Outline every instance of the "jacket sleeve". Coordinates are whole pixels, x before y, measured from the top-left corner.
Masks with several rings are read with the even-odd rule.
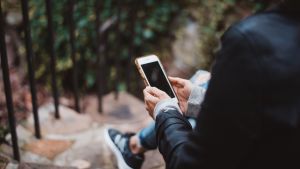
[[[183,116],[175,110],[171,110],[160,113],[156,119],[157,140],[159,149],[165,160],[167,168],[172,169],[195,169],[218,168],[243,168],[243,165],[252,162],[246,157],[253,153],[255,141],[259,139],[262,122],[260,109],[261,105],[260,96],[261,91],[262,73],[260,59],[251,41],[251,37],[247,37],[245,33],[241,31],[237,28],[233,27],[227,31],[222,38],[222,47],[216,57],[216,61],[212,70],[212,76],[208,89],[201,107],[201,112],[198,116],[196,129],[192,130],[189,124]]]
[[[201,107],[201,102],[202,104],[205,95],[206,89],[202,87],[194,85],[191,91],[191,93],[188,99],[188,105],[187,110],[185,114],[185,116],[190,117],[196,118],[199,112]]]

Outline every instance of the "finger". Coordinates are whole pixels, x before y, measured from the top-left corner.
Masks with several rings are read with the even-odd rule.
[[[145,89],[147,88],[143,89],[143,91],[144,97],[147,92],[147,89]]]
[[[154,96],[155,96],[155,92],[154,94],[153,89],[154,87],[147,86],[144,90],[144,92],[146,92],[153,95]]]
[[[148,86],[143,90],[144,98],[145,96],[146,95],[150,93],[150,88],[152,88]]]
[[[180,94],[178,93],[179,89],[177,86],[173,86],[173,88],[176,94]]]
[[[167,96],[167,94],[163,91],[155,87],[151,87],[149,90],[149,93],[154,95],[155,96]]]
[[[169,77],[170,83],[175,86],[182,87],[185,85],[185,81],[183,79],[176,77]]]
[[[150,102],[154,104],[156,104],[159,100],[159,99],[148,92],[146,91],[144,94],[144,99],[147,105],[149,102]]]
[[[145,100],[146,104],[149,104],[146,102],[153,102],[159,100],[159,95],[153,92],[151,88],[153,87],[146,87],[143,91],[144,97],[144,102]]]

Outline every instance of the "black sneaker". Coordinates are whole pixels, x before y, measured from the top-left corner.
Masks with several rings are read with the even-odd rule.
[[[105,132],[105,139],[111,149],[115,155],[117,159],[118,167],[120,169],[140,169],[144,160],[144,158],[143,154],[136,155],[132,153],[130,149],[129,144],[130,137],[134,135],[135,134],[123,134],[117,130],[113,129],[107,129]]]

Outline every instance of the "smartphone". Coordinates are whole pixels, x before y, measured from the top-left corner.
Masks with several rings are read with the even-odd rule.
[[[169,81],[161,63],[159,59],[156,55],[150,55],[141,57],[135,59],[135,63],[144,81],[147,86],[155,87],[165,92],[173,99],[177,99],[176,95]]]

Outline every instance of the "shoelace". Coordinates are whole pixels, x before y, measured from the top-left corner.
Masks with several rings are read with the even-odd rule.
[[[123,151],[124,153],[124,151],[126,144],[126,138],[122,137],[121,135],[117,135],[114,140],[115,143],[122,153]]]

